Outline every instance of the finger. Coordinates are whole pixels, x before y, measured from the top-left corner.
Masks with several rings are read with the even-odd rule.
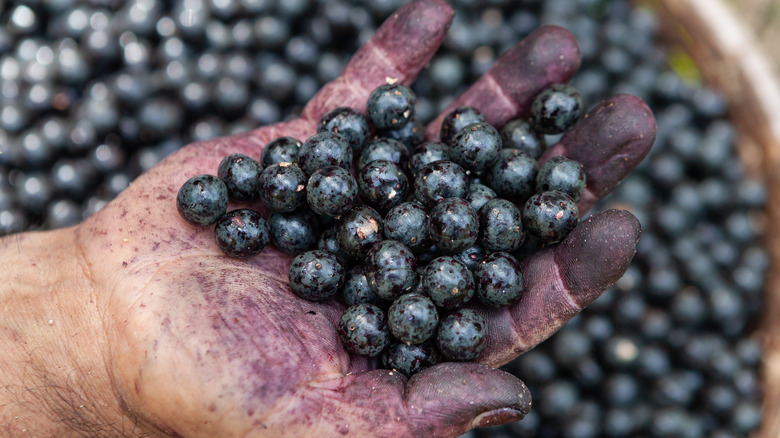
[[[315,386],[312,391],[316,395],[306,394],[300,404],[294,407],[296,412],[316,411],[319,420],[308,429],[299,431],[295,436],[336,436],[409,437],[425,436],[432,437],[455,437],[474,427],[502,424],[522,419],[530,411],[531,397],[525,385],[511,374],[477,363],[443,363],[427,369],[408,379],[397,371],[377,370],[326,381]]]
[[[405,5],[383,23],[372,38],[356,53],[339,78],[325,85],[304,108],[303,117],[310,120],[317,121],[329,110],[339,106],[349,106],[365,113],[366,100],[373,89],[391,79],[407,85],[411,84],[439,47],[449,27],[454,13],[451,7],[440,0],[418,0]]]
[[[522,299],[514,305],[503,309],[477,309],[485,317],[488,328],[488,344],[479,361],[495,366],[503,364],[545,340],[622,276],[634,256],[641,231],[640,222],[630,213],[623,210],[608,210],[593,215],[581,223],[559,244],[540,251],[521,262],[525,290]]]
[[[451,110],[461,106],[471,106],[481,111],[492,125],[501,126],[511,119],[529,116],[531,102],[538,93],[552,84],[567,82],[579,68],[581,61],[580,49],[573,35],[565,29],[557,26],[543,26],[534,31],[499,58],[487,73],[456,99],[435,119],[426,127],[426,137],[430,139],[438,139],[442,120]]]
[[[563,155],[581,162],[585,171],[587,186],[578,206],[580,213],[584,214],[600,199],[614,189],[620,181],[638,165],[650,150],[655,139],[656,125],[652,112],[645,102],[636,96],[622,94],[614,96],[602,102],[581,118],[577,124],[562,137],[561,141],[547,150],[540,159],[540,164],[557,155]]]

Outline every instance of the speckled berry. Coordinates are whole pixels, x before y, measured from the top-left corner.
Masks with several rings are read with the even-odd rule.
[[[577,206],[573,199],[564,193],[557,191],[549,191],[536,194],[525,203],[522,213],[525,230],[537,237],[540,241],[548,243],[560,241],[578,224],[579,214]]]
[[[512,200],[524,200],[531,196],[535,193],[536,179],[539,167],[537,161],[522,151],[515,149],[503,149],[500,153],[499,158],[485,173],[485,179],[487,184],[501,197]]]
[[[479,222],[476,214],[468,202],[459,198],[448,198],[437,204],[431,211],[429,215],[428,226],[429,235],[440,251],[451,253],[460,252],[473,245],[478,238]]]
[[[493,307],[503,307],[514,303],[520,299],[523,289],[523,283],[522,274],[517,260],[508,253],[500,252],[495,252],[485,257],[474,274],[478,298],[484,304]]]
[[[381,160],[370,163],[361,169],[357,176],[358,192],[363,202],[375,208],[381,213],[385,213],[391,208],[401,203],[406,197],[408,189],[408,181],[406,175],[393,163],[388,161]]]
[[[308,175],[311,175],[319,169],[324,167],[333,166],[337,166],[349,170],[351,166],[353,153],[349,143],[340,135],[330,132],[322,132],[313,135],[303,142],[298,155],[298,163],[303,171]]]
[[[495,191],[486,185],[478,183],[471,183],[469,193],[466,199],[475,211],[478,211],[488,201],[497,197],[497,195]]]
[[[534,130],[532,125],[529,121],[522,119],[515,119],[506,123],[500,132],[502,138],[503,148],[519,149],[527,154],[532,158],[537,159],[543,154],[546,149],[546,144],[544,136]]]
[[[476,270],[482,260],[487,256],[487,252],[477,243],[460,252],[453,255],[453,256],[465,265],[473,272]]]
[[[306,174],[294,163],[283,162],[268,166],[261,174],[259,180],[259,194],[260,198],[267,207],[274,211],[283,212],[291,212],[303,205],[306,201],[306,189],[307,178]]]
[[[487,345],[487,328],[483,318],[471,309],[458,309],[441,320],[436,337],[436,342],[440,352],[447,359],[458,361],[468,361],[475,360]]]
[[[342,298],[345,305],[349,307],[358,304],[364,303],[373,304],[381,307],[390,303],[383,300],[373,292],[369,285],[365,272],[365,266],[360,265],[354,267],[347,273],[345,282],[342,291]]]
[[[567,194],[576,202],[580,200],[586,186],[586,178],[582,164],[575,160],[562,156],[556,156],[545,162],[541,167],[537,176],[536,191],[541,192],[555,190],[563,192]]]
[[[302,145],[301,141],[292,137],[279,137],[266,144],[261,154],[261,165],[265,168],[278,163],[297,163],[299,151]]]
[[[349,144],[353,152],[359,154],[370,136],[370,127],[366,116],[354,109],[349,107],[337,107],[325,114],[320,120],[317,130],[319,132],[332,132],[341,135]]]
[[[422,277],[423,289],[436,306],[448,309],[459,308],[473,297],[475,289],[474,279],[471,270],[456,257],[437,257],[428,264]]]
[[[271,215],[268,220],[270,232],[270,239],[273,245],[282,252],[289,254],[297,254],[315,248],[317,243],[318,227],[316,219],[313,213],[307,210],[299,210],[292,212],[276,212]]]
[[[337,230],[336,226],[332,226],[323,231],[318,240],[317,249],[326,250],[337,256],[342,265],[346,269],[354,263],[354,258],[353,258],[338,246],[337,237]]]
[[[416,259],[410,249],[399,242],[392,240],[385,240],[372,246],[366,255],[366,276],[372,290],[381,298],[387,300],[392,300],[410,291],[418,283],[415,268]]]
[[[383,227],[381,215],[372,208],[364,205],[357,205],[347,213],[341,216],[341,220],[337,227],[337,240],[339,247],[352,257],[363,258],[371,247],[375,244],[382,241],[383,237]]]
[[[427,165],[433,162],[444,160],[451,161],[450,158],[449,147],[440,142],[426,142],[419,145],[413,152],[409,161],[409,170],[412,175],[415,176]]]
[[[397,298],[390,307],[387,315],[389,328],[394,337],[400,341],[411,344],[419,344],[429,339],[435,334],[439,319],[438,311],[430,298],[419,294],[409,293]]]
[[[260,253],[268,245],[270,232],[267,221],[257,211],[250,209],[238,209],[227,212],[215,224],[215,240],[221,251],[230,257],[241,258],[247,258]]]
[[[411,120],[415,113],[416,95],[409,87],[398,83],[382,85],[373,90],[368,99],[366,106],[368,118],[377,129],[381,130],[401,127]]]
[[[310,176],[307,186],[307,201],[309,206],[315,213],[326,216],[336,217],[345,213],[351,209],[357,198],[358,190],[357,184],[355,180],[349,173],[349,171],[337,166],[328,166],[319,169]]]
[[[339,336],[345,349],[352,353],[369,357],[374,357],[379,355],[390,341],[390,335],[384,312],[378,306],[363,303],[352,306],[346,309],[339,322],[338,327]]]
[[[447,198],[464,198],[468,195],[470,183],[465,170],[460,166],[450,161],[437,161],[427,165],[416,175],[414,183],[414,190],[415,198],[427,208],[431,208],[439,202]]]
[[[404,244],[415,252],[424,250],[431,245],[427,229],[428,213],[422,205],[416,202],[405,202],[394,207],[386,214],[384,221],[384,232],[385,238],[398,241]]]
[[[478,214],[480,224],[479,241],[482,247],[489,251],[515,251],[520,248],[523,240],[523,228],[521,211],[511,202],[504,199],[497,198],[489,201],[483,205]]]
[[[450,149],[451,159],[465,169],[471,171],[479,172],[485,169],[493,163],[499,157],[499,152],[502,148],[502,141],[499,132],[493,127],[487,123],[482,122],[471,124],[466,126],[457,133],[449,143]]]
[[[425,139],[425,129],[423,124],[418,118],[413,118],[403,125],[397,128],[379,130],[377,134],[378,136],[396,140],[404,144],[409,151],[413,151],[415,147],[422,143]]]
[[[223,158],[218,167],[218,176],[226,185],[228,192],[230,198],[242,202],[256,200],[259,194],[259,177],[262,171],[260,163],[250,157],[243,154],[233,153]]]
[[[440,139],[444,144],[449,145],[456,134],[466,126],[474,123],[485,122],[486,120],[483,114],[478,109],[471,107],[465,106],[456,108],[446,115],[442,121],[440,135]]]
[[[564,84],[555,84],[541,92],[536,96],[531,106],[531,121],[536,131],[546,134],[559,134],[564,132],[574,125],[580,117],[582,110],[582,99],[580,94],[574,87]]]
[[[311,301],[319,302],[327,299],[339,291],[344,281],[344,269],[335,255],[327,251],[319,250],[311,250],[298,255],[292,260],[289,270],[289,280],[290,286],[294,293],[301,298]]]
[[[380,160],[389,161],[395,164],[401,169],[406,169],[408,165],[409,155],[409,150],[404,144],[396,140],[388,138],[380,137],[368,142],[361,153],[359,158],[357,167],[359,171],[371,162]]]
[[[188,223],[199,226],[207,226],[215,223],[226,212],[228,203],[228,191],[225,183],[216,176],[203,174],[192,177],[182,185],[178,192],[176,202],[179,213]]]
[[[438,363],[442,359],[440,354],[432,342],[428,341],[420,344],[409,344],[402,342],[391,343],[385,350],[381,358],[383,368],[395,370],[402,373],[407,376],[411,376],[429,367]]]

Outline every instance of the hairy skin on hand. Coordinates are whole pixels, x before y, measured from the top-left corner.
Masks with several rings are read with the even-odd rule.
[[[472,427],[517,421],[530,410],[530,394],[519,379],[495,368],[540,343],[620,277],[634,254],[640,226],[630,213],[611,211],[595,215],[578,226],[562,244],[543,250],[522,263],[528,289],[524,298],[508,309],[477,309],[489,319],[488,347],[476,363],[442,363],[408,379],[397,372],[376,369],[377,361],[349,354],[343,349],[335,329],[343,307],[334,301],[313,303],[297,299],[286,282],[290,257],[270,247],[250,260],[233,260],[221,254],[214,240],[213,229],[190,226],[176,212],[175,198],[180,185],[194,174],[215,173],[220,160],[229,153],[242,153],[258,158],[264,144],[281,135],[303,140],[314,133],[320,116],[336,106],[351,106],[363,112],[369,92],[390,77],[409,85],[434,54],[452,19],[452,10],[440,0],[417,0],[401,8],[355,56],[340,78],[325,86],[306,107],[301,118],[238,135],[190,145],[167,158],[139,178],[104,209],[76,227],[39,237],[70,242],[72,256],[84,266],[82,292],[62,296],[86,320],[75,336],[91,348],[75,348],[62,373],[86,361],[105,373],[90,393],[117,395],[105,411],[125,413],[115,424],[134,424],[135,433],[189,437],[232,436],[457,436]],[[542,27],[504,55],[486,75],[452,104],[476,106],[495,125],[526,114],[533,96],[551,83],[568,81],[580,65],[579,49],[570,33],[558,27]],[[643,158],[654,141],[655,123],[647,107],[639,99],[618,97],[597,107],[574,127],[588,142],[568,135],[546,155],[582,157],[589,182],[590,202],[604,195]],[[425,130],[429,139],[437,138],[440,117]],[[246,206],[263,210],[260,204],[231,204],[229,209]],[[62,338],[60,348],[69,348],[70,339]]]

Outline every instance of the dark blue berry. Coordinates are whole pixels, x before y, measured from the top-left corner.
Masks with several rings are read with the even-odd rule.
[[[395,370],[404,374],[407,376],[411,376],[439,362],[440,360],[440,354],[432,342],[425,342],[418,344],[408,344],[404,342],[397,342],[389,345],[382,355],[381,360],[384,368]]]
[[[281,162],[267,167],[261,174],[259,180],[259,194],[260,198],[267,207],[275,211],[284,212],[291,212],[303,205],[306,201],[306,192],[307,176],[296,164],[287,162]]]
[[[487,344],[487,327],[482,317],[470,309],[458,309],[441,320],[437,334],[436,341],[440,352],[448,359],[458,361],[468,361],[476,359],[485,348]]]
[[[270,238],[273,245],[282,252],[289,254],[296,254],[315,248],[317,243],[318,228],[316,219],[313,213],[307,210],[299,210],[292,212],[276,212],[271,215],[268,220],[270,231]]]
[[[424,126],[420,120],[414,117],[401,127],[390,129],[381,130],[378,132],[378,136],[397,140],[403,144],[411,151],[425,140],[425,131]]]
[[[500,131],[504,148],[518,149],[524,152],[534,159],[538,159],[543,154],[546,149],[546,143],[543,135],[535,131],[530,122],[522,119],[515,119],[506,123]]]
[[[327,251],[319,250],[311,250],[298,255],[292,260],[289,270],[289,280],[290,286],[294,293],[301,298],[314,302],[324,301],[339,291],[343,284],[345,270],[335,255]]]
[[[416,293],[408,293],[396,299],[390,307],[387,315],[389,328],[394,337],[400,341],[410,344],[419,344],[429,339],[435,334],[439,319],[438,311],[430,298]]]
[[[270,232],[267,221],[257,211],[250,209],[238,209],[225,213],[217,222],[215,228],[215,239],[220,249],[229,256],[239,258],[247,258],[260,253],[268,245]]]
[[[354,178],[350,175],[349,171],[337,166],[328,166],[319,169],[311,175],[307,184],[306,195],[309,206],[315,213],[326,216],[336,217],[349,211],[357,198],[357,184]]]
[[[437,161],[427,165],[416,175],[414,185],[414,192],[415,198],[427,208],[431,208],[439,202],[447,198],[464,198],[468,195],[469,189],[469,180],[464,169],[460,166],[450,161]]]
[[[367,204],[375,208],[381,213],[385,213],[391,208],[401,203],[406,197],[408,189],[408,182],[406,176],[394,163],[382,160],[373,161],[361,169],[357,176],[358,190],[361,199]]]
[[[428,263],[422,278],[423,288],[435,305],[447,309],[459,308],[473,297],[475,288],[472,272],[465,264],[455,257],[439,257]]]
[[[279,137],[266,144],[261,155],[261,165],[265,168],[278,163],[297,163],[300,147],[301,149],[302,144],[299,140],[292,137]]]
[[[466,199],[475,211],[478,211],[488,201],[497,197],[497,195],[495,191],[489,187],[483,184],[472,182],[470,185],[469,193]]]
[[[411,89],[401,84],[396,83],[382,85],[373,90],[367,101],[367,114],[368,118],[376,128],[380,130],[397,128],[404,125],[413,118],[415,111],[416,96]]]
[[[576,202],[580,200],[586,186],[586,178],[582,164],[575,160],[562,156],[557,156],[548,160],[541,167],[537,176],[536,191],[541,192],[555,190],[563,192],[567,194]]]
[[[413,251],[421,251],[430,247],[431,242],[429,238],[427,227],[428,213],[422,205],[416,202],[405,202],[394,207],[388,212],[384,219],[384,232],[385,238],[403,243]]]
[[[337,240],[339,247],[352,257],[360,258],[364,257],[373,244],[383,241],[383,227],[381,215],[373,209],[364,205],[358,205],[342,216],[339,224],[337,227]]]
[[[352,353],[369,357],[374,357],[379,355],[390,341],[390,335],[384,312],[375,305],[363,303],[352,306],[346,309],[339,322],[338,329],[339,336],[346,350]]]
[[[466,170],[478,172],[490,166],[499,156],[499,152],[502,148],[502,142],[501,137],[497,130],[490,125],[484,122],[469,124],[459,131],[458,131],[449,144],[451,157],[452,161],[460,165]]]
[[[415,176],[427,165],[435,161],[450,160],[449,148],[444,143],[438,142],[426,142],[419,145],[414,151],[409,161],[409,170],[412,175]]]
[[[237,201],[251,201],[257,199],[259,192],[259,177],[262,170],[260,163],[250,157],[243,154],[234,153],[227,156],[220,162],[218,169],[218,176],[227,186],[229,197]]]
[[[379,160],[389,161],[395,164],[401,169],[406,169],[408,165],[409,155],[409,150],[404,144],[396,140],[389,138],[380,137],[368,142],[361,153],[358,162],[358,170],[360,170],[370,163]]]
[[[486,256],[479,265],[475,273],[475,279],[478,297],[482,303],[492,307],[501,307],[510,305],[520,299],[523,288],[523,280],[519,265],[515,258],[505,252],[496,252]]]
[[[458,253],[453,255],[453,257],[459,260],[473,272],[476,270],[482,260],[487,256],[487,252],[477,243]]]
[[[580,117],[582,110],[582,99],[579,93],[574,87],[564,84],[555,84],[541,92],[536,96],[531,106],[531,121],[536,131],[546,134],[559,134],[564,132],[574,125]]]
[[[439,250],[450,253],[463,251],[474,244],[478,238],[479,222],[476,214],[468,202],[459,198],[448,198],[438,203],[430,212],[428,224],[429,235]]]
[[[176,202],[179,213],[189,223],[199,226],[207,226],[213,224],[226,212],[228,203],[228,191],[225,183],[216,176],[203,174],[195,176],[184,183],[178,192]]]
[[[525,204],[522,212],[524,228],[543,242],[556,242],[562,239],[578,224],[579,214],[577,206],[573,199],[565,193],[557,191],[549,191],[536,194],[529,199]]]
[[[418,283],[415,268],[416,259],[410,249],[399,242],[392,240],[385,240],[372,246],[366,255],[366,276],[373,291],[381,298],[387,300],[395,299],[411,290]]]
[[[349,170],[352,162],[352,150],[348,142],[340,135],[330,132],[322,132],[313,135],[303,142],[298,155],[298,163],[303,171],[308,175],[311,175],[319,169],[324,167],[333,166],[337,166]]]
[[[487,170],[485,176],[487,184],[501,197],[512,200],[524,200],[531,196],[535,193],[536,180],[539,167],[537,161],[522,151],[515,149],[503,149],[500,153],[499,159]]]
[[[523,236],[522,215],[519,209],[512,203],[504,199],[497,198],[491,200],[484,204],[478,212],[480,227],[479,241],[483,248],[489,251],[506,251],[513,252],[520,248],[523,241]]]
[[[348,107],[337,107],[327,113],[321,118],[317,128],[318,132],[332,132],[341,135],[349,144],[354,154],[359,154],[370,136],[370,127],[366,116],[352,108]]]
[[[466,126],[475,123],[485,122],[486,120],[483,114],[478,110],[476,108],[464,106],[455,109],[446,115],[442,121],[440,135],[440,139],[445,145],[449,145],[457,133]]]
[[[354,259],[338,246],[337,237],[337,230],[336,226],[331,226],[324,231],[320,236],[317,245],[317,249],[326,250],[331,252],[336,255],[343,267],[348,268],[353,263]]]
[[[383,306],[388,303],[375,294],[369,285],[365,272],[365,266],[361,265],[353,267],[347,274],[345,282],[342,291],[342,296],[344,304],[349,307],[358,304],[364,303],[373,304],[379,306]]]

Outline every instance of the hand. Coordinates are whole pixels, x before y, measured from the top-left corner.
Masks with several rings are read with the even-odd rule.
[[[303,139],[315,133],[320,115],[339,105],[364,110],[369,92],[390,77],[409,85],[438,49],[453,13],[440,0],[421,0],[408,4],[391,17],[355,56],[340,78],[326,85],[305,108],[301,118],[230,137],[192,144],[172,155],[140,177],[110,204],[77,227],[50,233],[18,236],[4,247],[7,263],[26,264],[41,262],[59,279],[76,266],[77,281],[43,280],[60,285],[47,293],[30,293],[39,301],[19,300],[18,275],[0,288],[4,304],[0,338],[15,353],[0,361],[3,367],[35,362],[53,382],[65,382],[53,398],[48,387],[17,395],[32,404],[45,397],[49,406],[37,409],[68,417],[60,423],[38,425],[38,430],[97,435],[96,423],[107,436],[166,435],[191,437],[262,436],[457,436],[470,428],[520,420],[530,408],[530,394],[517,377],[493,368],[504,364],[548,337],[621,276],[633,256],[640,231],[638,221],[627,212],[613,210],[593,215],[578,226],[561,244],[541,251],[522,262],[526,288],[524,298],[511,308],[496,310],[476,307],[486,318],[489,332],[488,345],[477,363],[442,363],[408,379],[397,372],[376,369],[375,361],[346,353],[334,329],[344,307],[334,301],[318,304],[297,299],[286,284],[290,258],[271,247],[249,261],[223,257],[214,241],[212,229],[192,227],[177,214],[175,200],[180,185],[194,174],[215,173],[221,158],[235,151],[259,158],[262,146],[279,135]],[[654,141],[656,123],[645,103],[623,94],[598,105],[541,158],[564,154],[583,162],[589,183],[579,208],[584,213],[640,162]],[[557,27],[543,27],[530,35],[497,61],[496,65],[446,110],[462,105],[476,106],[494,126],[527,114],[534,95],[550,84],[568,81],[580,65],[579,49],[569,32]],[[56,307],[63,329],[54,336],[38,327],[20,344],[8,327],[27,327],[25,317]],[[14,432],[25,425],[9,420],[17,407],[9,390],[0,393],[0,419]],[[12,372],[0,373],[1,384],[31,385]],[[427,127],[427,137],[437,138],[441,116]],[[14,313],[10,304],[16,299],[26,311]],[[72,404],[91,403],[82,412]],[[36,351],[55,352],[42,359]]]

